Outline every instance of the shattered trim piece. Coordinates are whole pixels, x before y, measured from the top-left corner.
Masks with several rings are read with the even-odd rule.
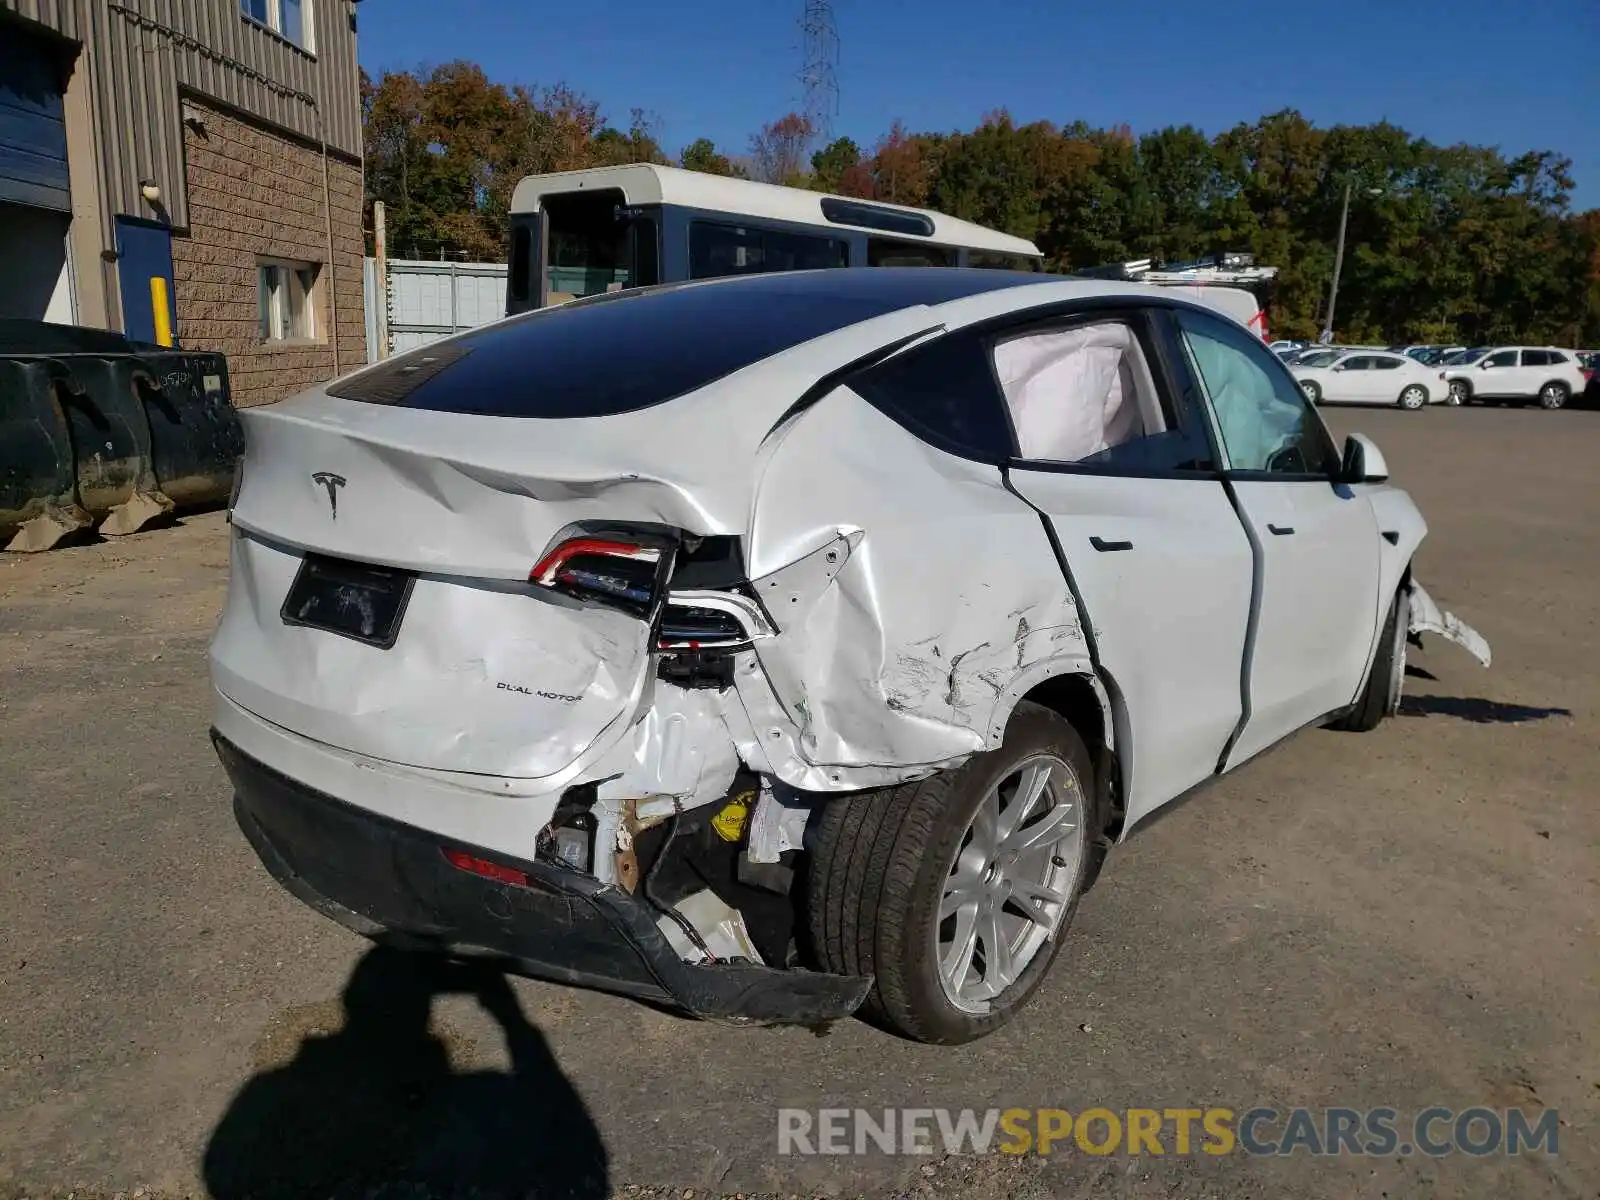
[[[1491,667],[1492,651],[1485,638],[1450,612],[1441,609],[1433,599],[1420,585],[1413,581],[1410,586],[1410,613],[1408,633],[1415,638],[1424,632],[1435,633],[1459,645],[1473,655],[1486,668]]]

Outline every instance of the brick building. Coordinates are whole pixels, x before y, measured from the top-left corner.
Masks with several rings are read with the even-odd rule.
[[[12,278],[0,293],[0,314],[116,329],[141,340],[223,351],[228,356],[236,405],[273,401],[364,362],[361,136],[354,0],[0,0],[0,258]]]

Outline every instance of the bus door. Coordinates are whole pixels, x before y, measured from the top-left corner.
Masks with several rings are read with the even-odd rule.
[[[661,281],[659,216],[652,207],[627,205],[621,189],[597,189],[542,196],[540,213],[513,214],[507,312],[512,313]]]

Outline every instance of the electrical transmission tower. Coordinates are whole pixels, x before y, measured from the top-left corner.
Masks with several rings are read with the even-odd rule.
[[[804,62],[800,76],[803,92],[803,114],[807,119],[817,144],[826,145],[831,141],[833,120],[838,110],[839,92],[836,74],[839,44],[831,0],[805,0],[801,20]]]

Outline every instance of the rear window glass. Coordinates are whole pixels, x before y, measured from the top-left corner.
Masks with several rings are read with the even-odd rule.
[[[1021,277],[998,273],[957,271],[827,271],[810,273],[756,275],[724,282],[668,285],[606,294],[527,314],[408,353],[329,386],[329,394],[347,399],[462,414],[543,418],[581,418],[627,413],[665,402],[806,341],[901,308],[991,290]]]

